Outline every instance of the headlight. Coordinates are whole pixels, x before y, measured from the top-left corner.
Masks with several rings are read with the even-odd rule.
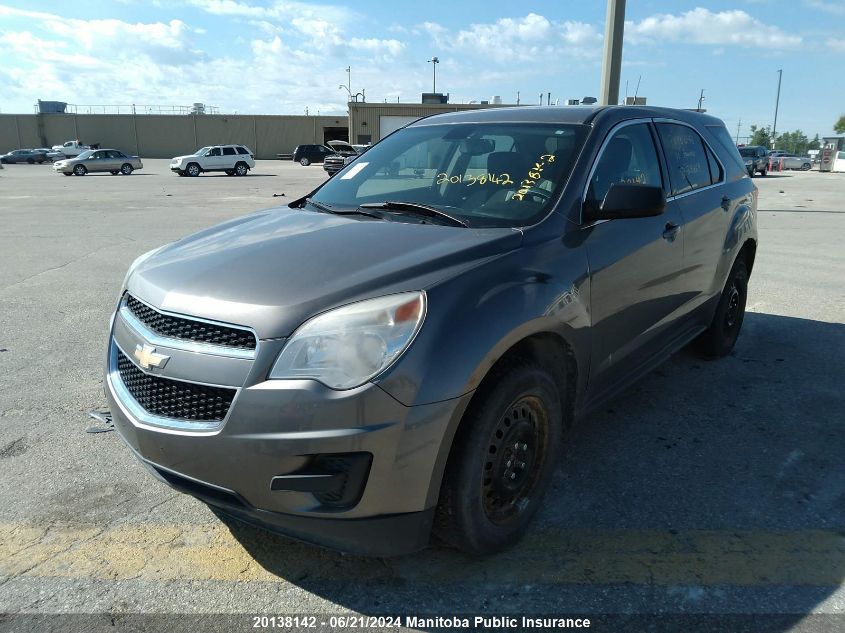
[[[314,379],[333,389],[350,389],[361,385],[386,369],[408,348],[424,320],[426,309],[426,296],[422,291],[391,295],[359,302],[338,308],[312,318],[295,331],[279,355],[269,375],[270,379]]]
[[[125,289],[132,274],[137,268],[142,263],[169,244],[166,244],[142,254],[131,263],[122,284],[121,290]]]

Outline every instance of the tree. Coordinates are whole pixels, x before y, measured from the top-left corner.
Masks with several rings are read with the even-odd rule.
[[[845,133],[845,115],[841,115],[840,117],[834,126],[834,131],[838,134]]]
[[[821,142],[818,133],[814,136],[813,140],[809,142],[807,149],[810,150],[820,150]]]
[[[750,128],[751,135],[749,141],[749,145],[759,145],[767,148],[771,146],[771,131],[769,125],[764,128],[759,128],[755,125],[751,125]]]
[[[804,155],[808,149],[809,141],[805,134],[799,130],[792,132],[786,132],[778,136],[776,144],[777,148],[796,155]]]

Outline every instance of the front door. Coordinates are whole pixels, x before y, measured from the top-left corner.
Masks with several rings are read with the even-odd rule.
[[[590,271],[592,339],[590,380],[593,394],[598,397],[622,383],[669,344],[675,333],[673,327],[685,301],[681,282],[684,240],[681,214],[675,202],[669,202],[661,215],[653,217],[608,220],[585,224],[582,230],[588,232],[585,241]],[[620,126],[606,144],[594,167],[585,197],[585,205],[599,205],[613,182],[628,182],[667,187],[657,152],[653,127],[647,121]]]

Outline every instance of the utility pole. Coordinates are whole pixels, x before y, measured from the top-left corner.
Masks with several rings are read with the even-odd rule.
[[[608,0],[606,22],[600,96],[600,105],[616,105],[619,101],[619,92],[625,11],[625,0]]]
[[[741,118],[740,118],[737,125],[737,131],[735,144],[739,146],[739,139],[741,123]]]
[[[705,98],[704,95],[704,89],[702,88],[700,92],[700,96],[698,101],[698,105],[697,109],[700,111],[702,108],[702,103]]]
[[[436,94],[436,67],[439,62],[439,58],[435,56],[431,59],[426,61],[433,64],[433,88],[432,92]]]
[[[776,143],[776,132],[777,120],[779,104],[779,99],[781,87],[782,73],[782,69],[779,69],[778,72],[779,76],[774,119],[772,130],[772,136],[771,141],[772,145],[772,149],[775,149]]]
[[[520,105],[520,91],[517,91],[517,95],[516,104],[517,106]]]

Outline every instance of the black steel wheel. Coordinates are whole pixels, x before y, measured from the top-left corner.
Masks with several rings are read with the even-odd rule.
[[[695,340],[695,347],[704,357],[713,358],[727,356],[733,349],[739,336],[744,318],[747,294],[748,273],[744,253],[740,253],[729,275],[718,304],[711,325]]]
[[[492,370],[476,393],[459,426],[446,466],[435,520],[434,533],[441,541],[472,554],[485,554],[499,551],[516,542],[524,533],[532,516],[541,505],[543,493],[551,478],[564,424],[561,392],[551,374],[528,359],[507,363]]]

